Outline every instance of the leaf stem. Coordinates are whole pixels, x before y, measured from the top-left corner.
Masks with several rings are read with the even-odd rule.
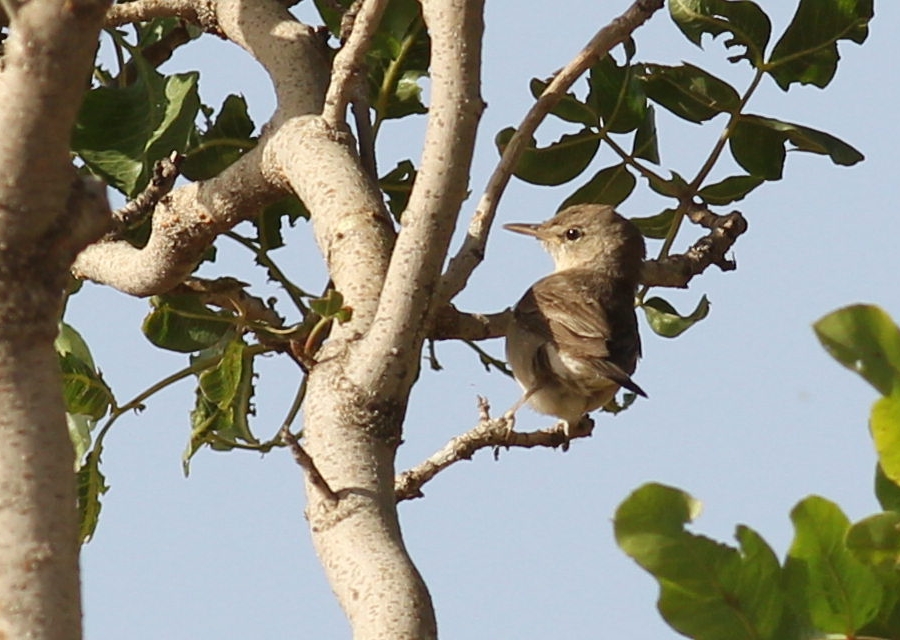
[[[232,231],[227,231],[223,235],[229,238],[253,252],[256,257],[257,262],[268,270],[270,277],[281,284],[297,309],[305,316],[309,310],[306,304],[303,302],[302,297],[310,295],[288,279],[283,272],[269,256],[267,251],[258,246],[249,239]]]

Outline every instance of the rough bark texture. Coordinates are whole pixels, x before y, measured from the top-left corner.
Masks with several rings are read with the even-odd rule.
[[[34,0],[18,5],[5,46],[4,66],[0,76],[0,130],[7,132],[0,140],[0,307],[0,457],[0,638],[32,638],[70,640],[81,637],[78,559],[78,529],[72,447],[67,433],[58,362],[53,347],[64,282],[75,255],[89,242],[96,239],[109,219],[102,190],[78,180],[68,156],[69,136],[89,74],[106,3],[86,0]]]
[[[422,158],[399,231],[395,229],[344,119],[368,46],[386,0],[354,2],[355,23],[345,15],[347,31],[341,51],[331,60],[314,31],[296,21],[277,0],[136,0],[109,11],[110,24],[170,14],[196,23],[242,46],[267,69],[279,103],[256,148],[215,179],[174,190],[154,209],[152,237],[142,250],[116,241],[99,243],[78,256],[77,272],[138,296],[162,293],[179,284],[216,234],[258,213],[262,204],[291,191],[303,200],[333,283],[353,312],[351,321],[335,327],[310,369],[304,407],[304,447],[322,478],[307,482],[308,512],[313,541],[335,593],[348,616],[357,639],[426,640],[438,634],[429,592],[406,550],[396,515],[394,454],[400,442],[409,393],[418,371],[422,345],[430,330],[436,338],[465,334],[500,335],[509,316],[463,316],[447,304],[478,262],[468,242],[455,270],[441,284],[441,272],[463,200],[466,196],[475,135],[483,104],[479,91],[483,21],[482,0],[422,0],[423,15],[432,43],[429,117]],[[558,98],[591,61],[622,40],[662,5],[662,0],[639,0],[614,27],[604,31],[554,87]],[[474,242],[482,249],[491,217],[482,213]],[[531,118],[532,130],[552,106],[552,96],[541,102],[545,109]],[[506,158],[507,173],[516,161]]]

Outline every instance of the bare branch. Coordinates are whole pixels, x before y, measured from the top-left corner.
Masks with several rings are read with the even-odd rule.
[[[152,177],[146,188],[135,198],[113,213],[113,221],[120,231],[139,223],[149,215],[163,197],[171,191],[180,172],[180,165],[184,157],[174,151],[170,156],[159,161],[155,164]]]
[[[601,29],[575,58],[559,71],[526,115],[508,144],[481,198],[471,221],[467,235],[462,247],[450,262],[441,285],[440,300],[448,303],[465,285],[472,272],[483,259],[486,243],[499,201],[518,162],[520,156],[538,126],[576,80],[591,66],[608,53],[611,49],[625,40],[657,11],[663,7],[664,0],[636,0],[625,12]]]
[[[364,58],[370,46],[372,37],[377,28],[384,10],[387,5],[387,0],[364,0],[353,20],[353,26],[343,46],[334,59],[331,82],[326,93],[324,108],[322,114],[326,122],[335,127],[344,122],[346,108],[358,76],[364,67]]]
[[[452,439],[441,449],[420,464],[400,474],[395,481],[395,494],[398,502],[409,499],[423,497],[422,486],[443,470],[462,460],[469,460],[478,450],[486,448],[513,447],[527,448],[544,447],[567,449],[569,442],[573,439],[591,436],[592,429],[587,428],[567,436],[562,425],[536,431],[523,433],[512,431],[508,418],[490,419],[489,406],[484,398],[479,398],[480,420],[477,426],[468,432]]]
[[[135,22],[149,21],[156,18],[177,17],[201,27],[208,32],[219,33],[218,25],[216,17],[215,0],[134,0],[136,1],[112,5],[107,13],[105,27],[114,27]]]
[[[729,271],[736,268],[736,263],[724,257],[739,236],[747,230],[747,222],[739,211],[734,211],[726,215],[717,215],[702,207],[692,207],[687,214],[690,219],[700,225],[710,229],[710,233],[700,239],[683,254],[671,255],[661,259],[645,261],[642,273],[641,283],[645,286],[659,286],[685,288],[693,277],[703,272],[711,265],[716,265],[723,271]]]
[[[404,359],[408,353],[419,352],[431,317],[435,312],[435,293],[461,204],[467,196],[467,188],[477,126],[483,107],[480,94],[481,44],[483,29],[482,1],[450,2],[425,0],[422,13],[432,41],[431,67],[432,93],[422,158],[384,283],[374,323],[379,327],[380,334],[360,344],[360,361],[379,363],[365,371],[366,379],[357,381],[365,387],[369,382],[378,386],[401,375],[405,385],[412,383],[415,372]],[[388,393],[403,393],[402,384]]]
[[[484,340],[506,336],[507,325],[512,320],[512,312],[510,308],[501,312],[489,314],[470,313],[460,312],[453,304],[448,304],[439,311],[435,316],[429,338],[436,340],[448,340],[452,339],[467,340]]]
[[[335,503],[339,500],[339,496],[334,492],[317,468],[312,458],[300,444],[297,438],[290,431],[286,424],[280,432],[280,437],[289,447],[297,464],[304,469],[311,484],[319,490],[330,502]]]

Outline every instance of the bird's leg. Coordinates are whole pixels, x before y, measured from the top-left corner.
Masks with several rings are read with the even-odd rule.
[[[515,415],[519,409],[523,406],[538,389],[540,387],[535,387],[530,389],[508,410],[503,414],[502,419],[507,422],[507,436],[513,432],[515,424]]]

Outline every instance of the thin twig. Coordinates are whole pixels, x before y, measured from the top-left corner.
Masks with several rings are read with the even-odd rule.
[[[343,123],[347,106],[356,81],[355,77],[360,73],[364,65],[364,58],[369,49],[372,37],[378,26],[388,0],[364,0],[355,17],[351,31],[340,51],[335,55],[331,82],[327,91],[322,115],[325,121],[335,127]]]
[[[282,439],[289,447],[297,464],[305,470],[308,476],[310,483],[323,493],[326,498],[333,503],[338,501],[339,497],[331,488],[318,470],[311,456],[302,447],[286,423],[280,433]]]
[[[508,183],[521,155],[537,127],[577,79],[614,47],[624,41],[656,12],[663,7],[664,0],[636,0],[625,12],[598,31],[581,52],[560,71],[556,75],[526,115],[506,147],[500,161],[491,176],[470,223],[467,235],[462,247],[450,262],[443,278],[439,299],[447,303],[463,289],[471,274],[483,258],[488,236],[500,198]]]
[[[171,191],[180,173],[180,166],[185,156],[173,151],[169,157],[161,159],[155,164],[152,177],[143,191],[135,198],[113,213],[113,221],[119,232],[123,231],[143,221],[154,209],[161,199]]]
[[[441,449],[420,464],[400,474],[395,481],[395,493],[397,501],[423,497],[422,486],[443,470],[462,460],[469,460],[479,449],[492,448],[496,451],[501,447],[518,447],[522,448],[545,447],[566,449],[572,439],[591,436],[591,429],[584,429],[567,436],[561,424],[547,429],[523,433],[512,431],[510,420],[506,416],[493,420],[489,414],[489,406],[485,398],[479,398],[480,421],[472,430],[452,439]]]

